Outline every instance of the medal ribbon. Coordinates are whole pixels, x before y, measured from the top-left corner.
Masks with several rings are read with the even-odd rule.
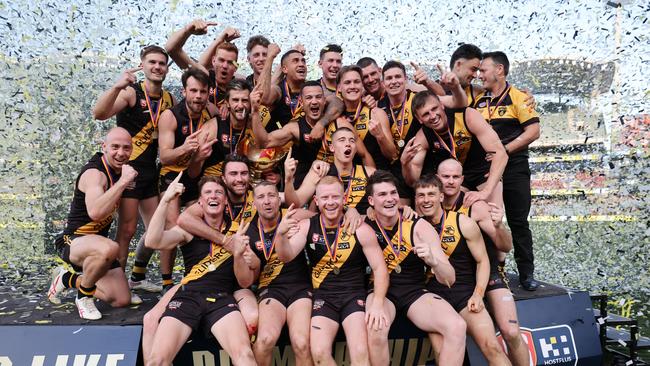
[[[397,130],[401,140],[403,138],[402,133],[403,135],[404,125],[404,120],[406,104],[406,100],[409,93],[405,93],[404,99],[403,99],[400,113],[398,114],[399,118],[400,119],[396,118],[392,107],[389,108],[391,113],[391,116],[396,125]]]
[[[213,250],[218,244],[214,242],[210,242],[209,254],[210,258],[210,263],[212,263],[213,255]],[[204,217],[203,219],[204,223],[210,227],[211,229],[219,231],[223,231],[224,225],[225,227],[225,222],[222,222],[222,230],[218,230],[210,225]]]
[[[298,99],[295,104],[295,106],[291,96],[289,87],[286,78],[285,78],[283,82],[283,87],[286,95],[285,100],[286,105],[290,108],[292,118],[296,117],[295,116],[296,110],[302,105],[302,101],[299,95]]]
[[[447,217],[447,213],[443,208],[442,216],[440,222],[441,227],[440,225],[439,237],[441,242],[442,242],[443,233]]]
[[[352,185],[352,181],[356,173],[356,165],[352,167],[347,186],[345,189],[344,198],[344,205],[347,204],[349,195],[350,195]],[[345,185],[344,181],[343,180],[337,169],[337,176],[341,183]]]
[[[338,246],[339,235],[341,227],[342,222],[341,221],[338,223],[333,247],[329,242],[325,225],[322,215],[321,214],[320,218],[320,225],[323,236],[324,241],[326,245],[331,258],[335,263],[337,259],[336,254]]]
[[[101,160],[105,170],[108,176],[109,180],[109,188],[113,186],[114,184],[114,179],[113,175],[105,158],[105,156],[102,156]]]
[[[245,127],[240,130],[240,134],[237,140],[237,143],[233,144],[233,130],[232,123],[230,123],[229,126],[229,146],[230,152],[231,154],[238,149],[236,149],[238,145],[241,140],[241,135],[243,134],[244,130]],[[233,150],[233,146],[234,144],[234,148]]]
[[[278,230],[274,231],[273,235],[271,239],[271,243],[270,247],[267,247],[266,242],[263,225],[261,221],[262,220],[258,218],[258,230],[260,238],[262,241],[263,247],[262,247],[265,259],[268,261],[270,258],[273,252],[275,245],[275,238],[277,231]],[[276,228],[277,228],[280,222],[281,216],[280,216],[277,221]]]
[[[156,128],[160,117],[162,100],[162,94],[156,106],[156,110],[154,113],[152,106],[151,100],[147,92],[147,86],[146,79],[143,83],[142,88],[144,92],[146,102],[148,110],[150,114],[152,124],[153,124],[154,128]]]
[[[454,159],[457,159],[456,154],[454,140],[449,128],[448,127],[447,132],[451,144],[451,148],[447,145],[439,134],[434,129],[433,131],[437,138],[439,142],[445,149],[445,150],[449,152]]]
[[[402,225],[402,216],[400,212],[398,215],[398,233],[399,237],[397,246],[394,245],[392,241],[387,234],[387,233],[378,220],[377,222],[378,226],[384,239],[388,245],[390,245],[392,251],[396,258],[396,263],[399,263],[399,258],[401,254],[402,242],[403,242]]]
[[[509,93],[511,86],[506,82],[506,89],[501,96],[497,103],[494,107],[494,109],[492,109],[491,103],[491,99],[487,101],[488,113],[488,118],[487,122],[490,123],[493,115],[494,111],[496,111],[501,104]]]
[[[360,116],[361,110],[362,110],[363,102],[361,101],[359,101],[358,105],[357,105],[354,117],[350,122],[353,126],[355,125]]]

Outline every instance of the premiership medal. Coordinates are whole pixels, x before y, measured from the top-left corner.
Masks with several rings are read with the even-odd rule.
[[[268,274],[272,273],[273,269],[273,268],[270,263],[268,263],[264,266],[263,271],[263,273],[266,274]]]
[[[401,140],[398,140],[397,144],[399,148],[403,148],[405,145],[405,141],[403,139],[399,139]]]
[[[212,263],[211,262],[208,266],[208,271],[211,272],[215,271],[216,270],[216,266]]]
[[[336,266],[333,270],[333,273],[336,275],[340,274],[340,269],[337,267]]]
[[[401,213],[398,213],[398,245],[393,244],[392,240],[391,240],[379,221],[376,221],[377,225],[379,228],[383,238],[387,245],[389,245],[393,254],[395,258],[395,265],[394,270],[397,274],[401,273],[401,267],[399,263],[399,259],[401,255],[403,238],[402,231],[402,217]]]
[[[395,124],[397,135],[399,135],[399,139],[397,142],[398,147],[402,149],[405,145],[405,141],[403,139],[404,128],[406,123],[405,118],[406,101],[408,94],[407,92],[402,102],[401,109],[399,113],[396,117],[393,111],[392,107],[389,107],[391,114],[392,119]]]
[[[322,215],[320,215],[319,219],[324,242],[331,257],[330,262],[335,264],[337,261],[336,253],[338,248],[338,243],[341,226],[342,222],[339,222],[336,229],[334,243],[330,244],[327,236],[327,232],[324,220]],[[333,270],[334,274],[337,274],[341,271],[336,266]]]
[[[400,274],[402,270],[400,265],[398,264],[396,264],[394,268],[394,271],[398,274]]]

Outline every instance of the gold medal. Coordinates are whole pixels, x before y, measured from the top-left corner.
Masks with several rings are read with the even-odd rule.
[[[398,140],[397,144],[399,148],[403,148],[405,145],[405,141],[403,139],[399,139],[401,140]]]
[[[211,272],[216,270],[216,266],[212,263],[211,262],[208,266],[208,271]]]
[[[333,272],[336,276],[337,275],[340,273],[340,269],[337,267],[336,266],[333,270]]]
[[[394,268],[394,271],[398,274],[400,274],[402,270],[400,265],[398,264],[396,264]]]
[[[264,267],[263,269],[263,273],[266,274],[271,274],[273,269],[271,265],[267,263]]]

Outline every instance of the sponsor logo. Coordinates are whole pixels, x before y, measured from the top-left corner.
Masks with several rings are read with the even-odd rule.
[[[314,243],[318,243],[320,239],[320,235],[317,233],[313,233],[312,238],[312,242]]]
[[[182,301],[176,300],[172,301],[171,300],[168,304],[168,309],[170,310],[174,310],[178,309],[182,305]]]
[[[320,299],[316,300],[315,300],[313,304],[313,310],[317,310],[321,309],[324,304],[324,300]]]
[[[451,243],[455,241],[455,238],[452,236],[443,236],[442,240],[440,241],[443,243]]]
[[[365,307],[365,300],[361,299],[357,299],[356,301],[359,306],[364,307]]]
[[[228,143],[229,138],[227,134],[222,134],[221,139],[222,143],[226,144],[227,143]]]
[[[444,234],[445,234],[453,236],[455,234],[455,230],[453,226],[446,226],[444,230]]]
[[[567,325],[558,325],[556,326],[532,329],[528,328],[521,328],[521,336],[529,351],[530,357],[530,365],[563,365],[567,366],[572,365],[577,365],[579,359],[575,342],[571,328]],[[503,347],[507,351],[507,346],[500,333],[496,334]]]
[[[145,99],[140,99],[140,104],[141,108],[147,108],[147,104]],[[148,113],[148,109],[146,112]]]
[[[184,127],[183,125],[181,130],[183,135],[187,135],[189,131],[189,126],[185,125]]]
[[[499,116],[504,116],[507,111],[507,107],[499,107],[497,112]]]
[[[338,244],[338,249],[349,249],[350,247],[350,246],[349,242],[343,242]]]

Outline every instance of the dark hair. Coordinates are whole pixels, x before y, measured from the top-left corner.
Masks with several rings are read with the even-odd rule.
[[[225,175],[227,165],[230,163],[238,162],[239,163],[245,163],[248,168],[250,172],[250,162],[248,158],[246,156],[233,153],[231,153],[225,156],[222,167],[222,170]]]
[[[262,35],[257,35],[253,36],[248,39],[246,49],[249,54],[254,47],[259,45],[264,47],[268,47],[270,43],[270,42],[267,38]]]
[[[386,71],[393,68],[399,68],[403,73],[405,77],[406,75],[406,71],[405,67],[401,62],[393,60],[386,62],[382,69],[382,77]]]
[[[504,70],[504,75],[507,76],[509,72],[509,61],[505,53],[500,51],[496,51],[492,52],[484,53],[482,59],[484,60],[489,58],[490,59],[497,65],[502,65]]]
[[[183,88],[187,87],[187,82],[190,77],[194,78],[205,86],[209,86],[210,82],[208,74],[197,68],[190,68],[185,71],[182,75],[181,79]]]
[[[460,59],[465,59],[470,60],[475,58],[481,60],[483,55],[480,48],[472,44],[463,44],[457,48],[453,53],[451,57],[450,64],[450,68],[453,69],[455,62]]]
[[[235,44],[230,42],[222,42],[224,43],[219,44],[216,49],[215,51],[215,55],[218,50],[222,49],[226,51],[233,52],[237,55],[235,56],[238,57],[239,50]]]
[[[356,138],[356,134],[354,131],[347,127],[339,127],[332,133],[331,138],[333,139],[336,134],[340,132],[346,131],[352,133]]]
[[[339,84],[342,77],[345,73],[350,72],[357,72],[361,78],[362,76],[362,71],[360,67],[356,65],[347,65],[342,67],[339,71],[337,75],[336,80],[337,85]]]
[[[426,102],[429,98],[433,98],[439,101],[439,96],[434,93],[428,90],[424,90],[417,93],[416,94],[413,98],[411,105],[411,110],[417,117],[417,111],[423,107]]]
[[[167,61],[169,60],[169,56],[166,50],[163,48],[157,45],[149,45],[141,49],[140,55],[140,59],[142,60],[148,55],[153,53],[157,53],[161,54],[165,56]]]
[[[198,185],[198,189],[200,194],[204,185],[208,183],[213,182],[219,184],[224,190],[224,192],[227,192],[227,189],[221,177],[214,176],[210,175],[205,175],[199,180]]]
[[[416,182],[413,187],[414,190],[417,190],[419,188],[436,187],[441,193],[443,187],[442,183],[438,177],[432,174],[428,174],[421,177]]]
[[[292,54],[297,53],[304,56],[305,55],[301,52],[295,49],[290,49],[282,55],[280,62],[281,66],[284,63],[285,59],[291,55]]]
[[[378,66],[377,62],[372,58],[370,57],[363,57],[356,62],[356,65],[360,67],[360,68],[364,68],[369,66],[372,65]]]
[[[328,44],[320,50],[319,59],[322,59],[325,54],[329,52],[334,52],[338,53],[342,55],[343,51],[340,45],[334,44]]]
[[[398,186],[398,181],[396,177],[391,173],[387,171],[383,170],[377,170],[367,179],[366,188],[366,192],[368,196],[372,196],[374,193],[374,185],[381,183],[389,183],[393,185],[397,188]]]
[[[230,82],[229,82],[226,88],[225,100],[229,100],[230,92],[234,90],[241,91],[247,90],[247,91],[251,92],[252,89],[250,85],[246,80],[238,79],[234,79]]]
[[[276,184],[273,183],[266,180],[263,180],[261,181],[253,187],[253,191],[255,191],[258,187],[262,187],[269,186],[275,188],[275,192],[279,192]]]
[[[322,85],[319,80],[310,80],[305,82],[304,82],[301,87],[301,95],[305,87],[318,87],[322,89]]]

